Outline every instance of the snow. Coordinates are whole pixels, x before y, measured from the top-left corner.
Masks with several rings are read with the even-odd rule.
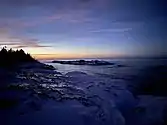
[[[22,89],[16,94],[20,99],[18,104],[13,110],[0,111],[0,114],[9,114],[4,116],[9,120],[2,119],[2,124],[4,121],[8,125],[47,125],[45,124],[54,125],[155,125],[155,124],[159,125],[163,124],[164,110],[167,104],[167,97],[162,97],[146,96],[146,95],[134,97],[134,95],[127,89],[127,85],[124,79],[115,79],[111,77],[101,76],[93,74],[89,74],[85,72],[76,71],[72,71],[65,74],[60,73],[56,71],[36,68],[38,69],[30,69],[24,70],[16,77],[21,81],[16,84],[10,84],[11,89]]]

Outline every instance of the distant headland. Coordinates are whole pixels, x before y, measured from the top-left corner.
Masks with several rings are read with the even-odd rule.
[[[86,60],[76,60],[74,61],[52,61],[52,63],[66,64],[73,65],[87,65],[96,66],[107,65],[111,65],[115,64],[107,61],[95,60],[88,61]]]

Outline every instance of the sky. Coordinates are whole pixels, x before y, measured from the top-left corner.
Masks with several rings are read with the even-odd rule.
[[[167,49],[165,49],[167,42],[167,3],[163,0],[0,0],[0,47],[7,46],[7,48],[22,49],[31,54],[38,59],[75,58],[106,58],[115,57],[146,57],[167,56]]]

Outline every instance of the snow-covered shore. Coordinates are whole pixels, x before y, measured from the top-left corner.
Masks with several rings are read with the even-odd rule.
[[[0,117],[2,118],[1,123],[9,125],[28,125],[32,124],[39,125],[47,125],[45,124],[54,125],[121,125],[163,125],[165,115],[164,114],[165,108],[167,105],[167,97],[157,97],[145,95],[139,96],[140,95],[134,96],[127,88],[127,84],[121,79],[113,79],[105,77],[99,77],[95,75],[89,75],[84,72],[74,71],[64,74],[57,72],[54,68],[50,66],[34,65],[27,64],[22,66],[18,72],[16,72],[16,77],[5,87],[1,89],[1,93],[0,97],[2,102],[1,104]]]

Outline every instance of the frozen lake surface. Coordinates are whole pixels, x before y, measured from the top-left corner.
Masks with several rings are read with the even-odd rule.
[[[55,67],[57,71],[46,71],[46,70],[30,68],[21,70],[17,75],[17,80],[15,80],[9,86],[11,92],[7,91],[6,97],[14,99],[15,105],[9,108],[1,110],[2,123],[6,125],[54,125],[156,125],[164,125],[164,117],[166,117],[164,113],[167,102],[167,98],[163,97],[148,95],[135,95],[130,91],[129,86],[133,86],[136,80],[142,73],[146,67],[154,66],[166,64],[166,60],[144,59],[115,59],[113,60],[107,60],[116,64],[117,65],[97,66],[86,66],[61,64],[49,63],[45,63]]]

